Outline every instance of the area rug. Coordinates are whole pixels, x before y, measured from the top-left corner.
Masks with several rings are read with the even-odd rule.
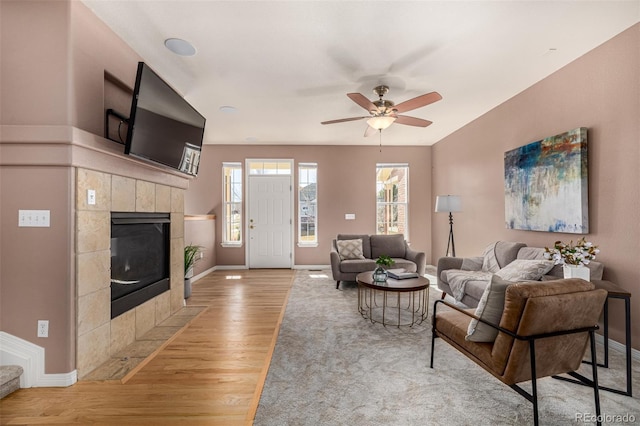
[[[385,327],[363,319],[357,309],[357,288],[355,283],[342,283],[338,291],[328,271],[297,271],[256,415],[254,425],[508,425],[533,424],[532,406],[529,402],[440,339],[436,341],[434,369],[429,368],[431,333],[429,322],[413,327]],[[581,424],[595,413],[592,390],[586,387],[549,378],[538,380],[540,424],[544,425]],[[605,424],[616,424],[619,416],[627,415],[640,422],[640,402],[637,397],[632,398],[601,391],[602,413],[607,416]],[[598,369],[603,384],[624,387],[624,357],[612,350],[609,369]],[[640,370],[638,362],[634,362],[634,386],[640,394]],[[441,294],[433,288],[431,295],[429,316],[434,301]],[[585,364],[581,372],[590,377],[590,371]],[[530,391],[529,383],[522,386]]]

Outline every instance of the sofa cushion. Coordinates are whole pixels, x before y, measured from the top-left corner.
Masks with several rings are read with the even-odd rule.
[[[370,259],[372,258],[371,254],[371,250],[370,237],[368,234],[338,234],[336,240],[345,240],[360,239],[362,240],[363,252],[364,257]]]
[[[517,242],[498,241],[498,242],[489,245],[485,250],[483,257],[484,257],[483,270],[492,272],[496,272],[495,265],[490,265],[486,263],[493,258],[497,262],[497,266],[500,268],[504,267],[516,259],[520,249],[527,246],[526,244]],[[488,249],[493,251],[492,256],[488,256]]]
[[[371,249],[371,259],[377,259],[380,255],[385,255],[394,258],[405,258],[405,242],[403,234],[395,234],[393,235],[370,235]]]
[[[475,315],[493,324],[498,325],[500,321],[504,307],[505,293],[507,286],[513,283],[502,279],[498,275],[494,274],[488,285],[487,285],[483,294],[475,311]],[[493,342],[496,338],[498,334],[498,330],[487,325],[475,319],[472,319],[467,330],[466,340],[476,342]]]
[[[495,273],[501,278],[508,281],[537,281],[554,267],[554,262],[550,260],[541,260],[517,259],[512,262]]]
[[[461,301],[464,296],[468,292],[467,288],[475,283],[482,289],[479,291],[480,296],[493,275],[489,272],[481,271],[467,271],[451,269],[443,271],[443,274],[446,279],[445,282],[449,285],[452,295],[456,301]]]
[[[341,260],[354,259],[364,259],[362,239],[351,239],[349,240],[337,240],[336,244]]]
[[[340,271],[346,273],[357,273],[369,271],[373,271],[377,266],[374,260],[364,258],[366,259],[350,260],[345,260],[340,263]]]
[[[471,317],[454,310],[447,311],[443,310],[438,312],[434,326],[435,326],[441,338],[459,348],[463,349],[472,355],[477,360],[491,368],[495,368],[492,353],[492,343],[472,342],[465,340],[466,333]],[[468,310],[468,312],[473,313],[473,309]]]
[[[544,257],[545,249],[538,247],[522,247],[517,254],[517,259],[542,260],[546,258]]]
[[[402,268],[406,270],[408,272],[417,272],[417,265],[413,262],[409,260],[401,258],[391,258],[395,261],[394,262],[393,268]]]

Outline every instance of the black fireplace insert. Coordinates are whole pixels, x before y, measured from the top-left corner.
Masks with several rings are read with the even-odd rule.
[[[125,312],[170,289],[170,213],[111,212],[111,318],[115,318]]]

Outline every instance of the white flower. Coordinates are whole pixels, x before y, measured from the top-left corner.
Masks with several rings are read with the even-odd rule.
[[[569,244],[562,243],[561,241],[556,241],[553,248],[545,247],[544,257],[547,259],[553,259],[556,264],[585,265],[589,264],[591,260],[593,260],[600,251],[593,243],[586,241],[584,237],[578,241],[574,247],[572,240]]]

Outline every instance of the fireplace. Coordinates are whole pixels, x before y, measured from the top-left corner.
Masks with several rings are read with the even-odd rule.
[[[169,260],[170,248],[170,213],[163,213],[111,212],[111,315],[112,319],[170,289],[170,264]]]

